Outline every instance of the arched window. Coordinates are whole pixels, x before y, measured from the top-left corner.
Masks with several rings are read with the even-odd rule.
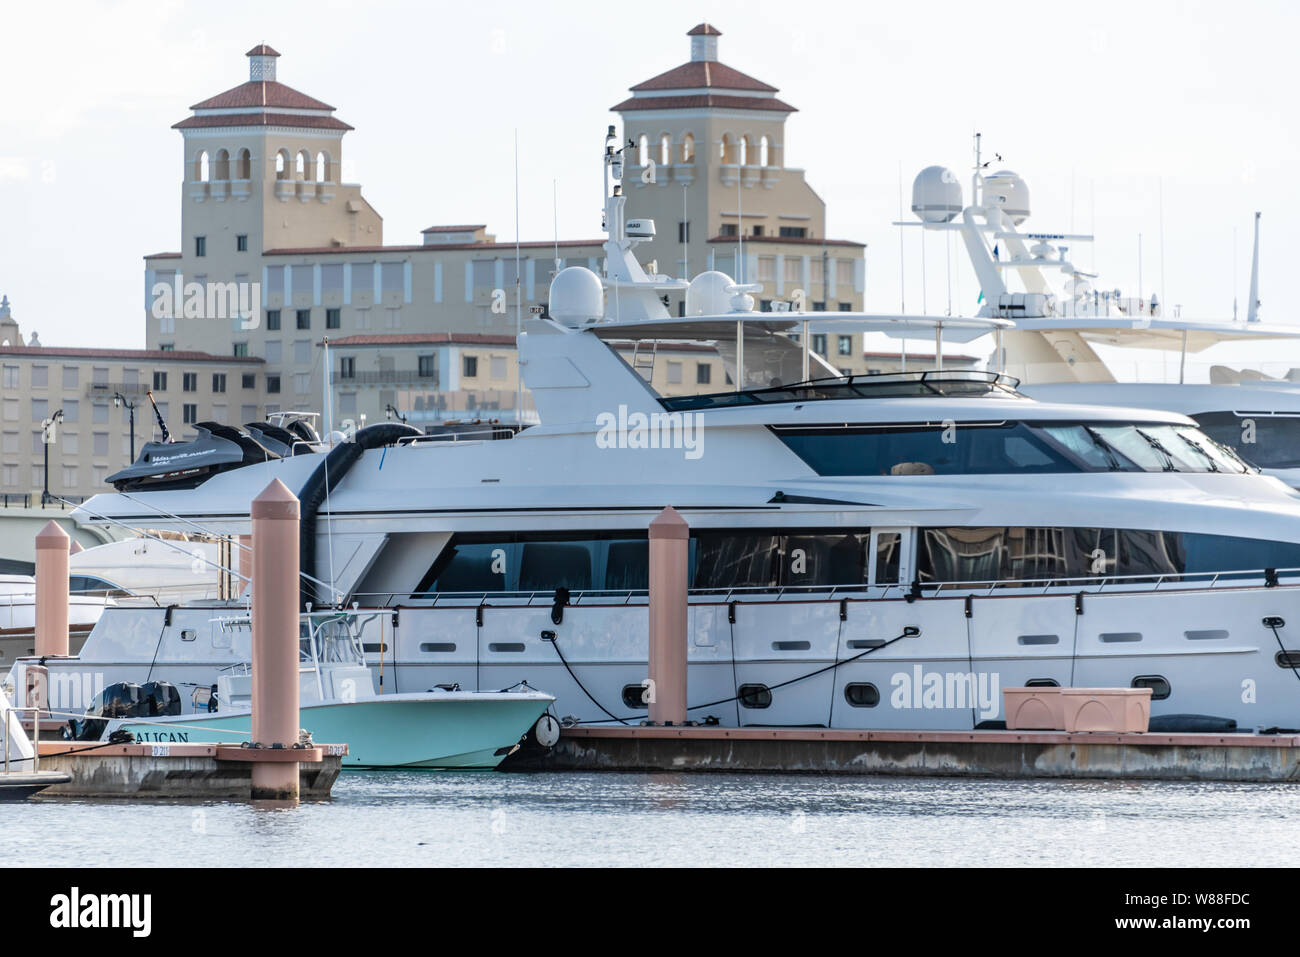
[[[638,165],[643,166],[647,165],[647,162],[650,157],[649,140],[647,135],[643,134],[639,137],[638,146]]]
[[[327,172],[328,164],[325,154],[319,151],[316,156],[315,165],[315,179],[319,182],[324,182],[328,180]]]
[[[688,132],[683,135],[681,155],[683,163],[691,163],[694,161],[695,149],[694,135]]]
[[[218,181],[230,180],[230,165],[228,152],[224,148],[218,150],[215,156],[215,160],[213,172],[213,178]]]
[[[771,165],[771,160],[770,141],[768,136],[764,135],[760,139],[759,165],[766,167]]]
[[[671,138],[669,134],[663,133],[660,138],[659,149],[659,156],[658,161],[660,165],[667,166],[671,164]]]
[[[298,179],[305,180],[311,171],[312,164],[312,160],[309,153],[305,150],[298,151],[296,159],[295,174]]]
[[[236,177],[241,180],[247,180],[251,179],[251,155],[249,149],[245,148],[239,151],[237,155],[236,168]]]
[[[746,135],[739,138],[739,164],[743,166],[751,164],[753,160],[753,153],[748,135]]]
[[[276,173],[277,179],[287,179],[289,176],[290,161],[288,152],[282,149],[276,155]]]
[[[719,155],[720,161],[724,164],[734,164],[736,161],[735,154],[734,141],[730,134],[725,133],[721,135]]]
[[[210,178],[210,174],[209,155],[205,149],[197,157],[195,169],[195,179],[200,182],[208,182]]]

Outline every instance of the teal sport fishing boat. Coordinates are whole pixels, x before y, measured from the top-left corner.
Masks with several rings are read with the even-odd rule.
[[[317,743],[347,743],[343,767],[362,769],[494,769],[547,712],[555,699],[522,683],[502,691],[464,691],[455,686],[443,686],[419,693],[376,694],[360,640],[346,612],[303,616],[303,634],[300,641],[300,724]],[[180,695],[163,681],[140,687],[124,681],[104,689],[84,720],[73,722],[75,738],[106,741],[127,731],[137,742],[251,743],[251,666],[243,665],[220,675],[205,706],[207,711],[180,713]],[[247,618],[222,622],[227,627],[240,627]]]

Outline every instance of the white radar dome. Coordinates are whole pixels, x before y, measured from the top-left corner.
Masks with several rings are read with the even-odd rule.
[[[604,314],[604,292],[601,280],[591,269],[579,266],[571,266],[558,271],[550,285],[548,308],[550,316],[560,324],[573,328],[600,320]]]
[[[734,280],[726,274],[718,271],[707,271],[698,275],[690,282],[685,299],[685,311],[687,316],[721,315],[733,310],[733,295],[727,288],[734,285]]]
[[[1015,225],[1021,225],[1030,214],[1029,195],[1027,184],[1018,174],[1008,170],[1001,170],[984,178],[984,198],[986,206],[995,206],[1003,211]]]
[[[956,177],[949,169],[939,166],[931,166],[922,170],[915,179],[913,185],[911,211],[925,223],[946,223],[954,219],[963,209],[962,187]]]

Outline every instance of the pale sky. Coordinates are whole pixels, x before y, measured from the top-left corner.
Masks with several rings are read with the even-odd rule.
[[[1182,305],[1184,317],[1228,318],[1235,293],[1245,310],[1253,210],[1264,212],[1261,296],[1268,322],[1294,322],[1282,292],[1300,243],[1284,225],[1299,216],[1295,38],[1300,32],[1300,6],[1278,2],[968,3],[852,3],[722,0],[695,3],[501,2],[130,2],[10,5],[5,10],[0,119],[0,292],[8,294],[25,335],[36,329],[45,344],[143,346],[143,254],[180,248],[181,137],[170,125],[189,115],[188,105],[247,80],[246,50],[262,41],[280,50],[279,81],[332,104],[355,129],[344,141],[348,170],[383,217],[387,244],[418,243],[420,229],[435,223],[485,222],[501,240],[514,238],[514,134],[519,131],[522,238],[552,238],[552,181],[557,187],[559,238],[599,237],[599,158],[610,108],[631,85],[688,59],[687,29],[704,20],[721,29],[720,60],[782,89],[780,96],[800,109],[787,123],[786,158],[827,202],[829,235],[867,242],[868,310],[896,310],[900,299],[899,179],[908,205],[913,175],[927,164],[948,165],[968,187],[973,132],[1028,182],[1034,214],[1025,229],[1097,233],[1096,251],[1075,247],[1075,264],[1101,272],[1100,287],[1138,291],[1138,233],[1143,235],[1142,294]],[[920,230],[908,230],[904,244],[907,311],[946,312],[950,287],[944,239],[929,233],[922,289]],[[952,313],[973,313],[978,289],[962,252],[953,246]]]

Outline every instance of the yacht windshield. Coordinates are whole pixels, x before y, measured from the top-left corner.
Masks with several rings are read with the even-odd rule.
[[[1191,426],[1156,424],[994,422],[990,423],[959,423],[946,427],[928,424],[906,425],[864,425],[772,426],[774,434],[820,475],[927,475],[1049,473],[1105,471],[1222,472],[1241,474],[1251,471],[1249,466]]]

